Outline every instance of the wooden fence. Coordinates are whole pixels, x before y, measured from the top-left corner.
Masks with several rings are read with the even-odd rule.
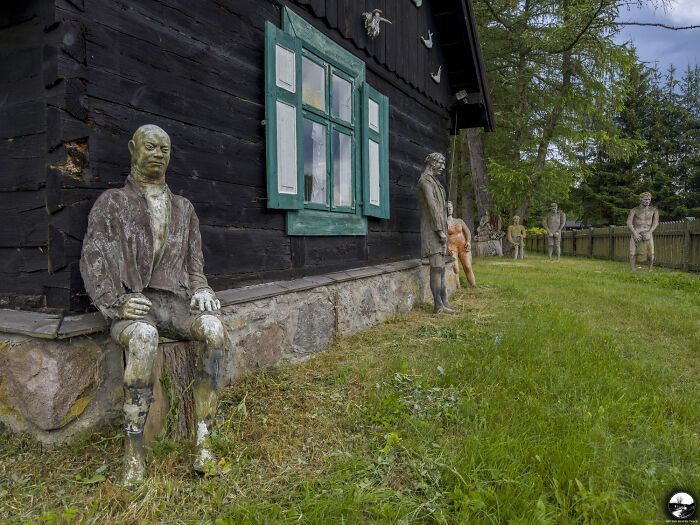
[[[686,220],[660,223],[653,235],[655,252],[655,264],[685,271],[700,272],[700,220]],[[629,261],[629,249],[630,231],[628,227],[610,226],[611,227],[593,228],[563,232],[561,241],[562,255],[571,255],[623,261]],[[547,254],[547,234],[529,234],[526,238],[526,249]]]

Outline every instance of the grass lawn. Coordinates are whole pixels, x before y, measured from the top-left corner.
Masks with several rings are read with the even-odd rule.
[[[27,439],[0,435],[0,522],[193,523],[497,523],[642,523],[667,520],[664,509],[670,491],[680,487],[700,498],[700,276],[664,270],[629,274],[625,263],[568,258],[553,264],[536,254],[523,261],[495,259],[473,261],[478,288],[461,290],[452,298],[462,314],[432,316],[427,304],[359,335],[338,339],[327,352],[299,365],[265,370],[249,376],[221,395],[218,430],[214,438],[222,474],[198,479],[190,471],[192,442],[160,441],[149,452],[150,479],[136,492],[119,488],[121,437],[117,427],[61,447],[43,448]]]

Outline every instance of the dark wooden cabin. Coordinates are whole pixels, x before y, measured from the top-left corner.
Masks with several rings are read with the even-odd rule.
[[[495,126],[470,0],[411,0],[31,0],[1,4],[0,14],[0,307],[81,311],[89,306],[77,265],[91,203],[106,189],[122,185],[129,170],[128,140],[139,125],[151,122],[164,128],[172,137],[173,153],[167,176],[170,189],[192,200],[200,220],[207,274],[214,289],[232,288],[247,283],[281,279],[420,256],[419,213],[415,186],[426,155],[432,151],[447,152],[450,132],[457,128]],[[326,203],[314,205],[311,190],[304,194],[302,133],[308,140],[309,129],[326,129]],[[275,149],[275,139],[296,130],[299,173],[296,195],[277,191],[276,153],[294,156],[290,149]],[[308,85],[314,86],[313,71],[324,71],[322,111],[299,93],[309,66]],[[364,27],[362,13],[378,8],[392,24],[381,23],[380,35],[372,40]],[[272,110],[277,99],[298,124],[284,129],[283,118]],[[297,86],[280,87],[280,75]],[[280,173],[298,173],[279,163]],[[337,118],[345,110],[352,123]],[[432,33],[431,49],[422,42]],[[440,83],[430,78],[440,70]],[[368,114],[369,101],[378,113]],[[281,62],[275,71],[271,56]],[[349,84],[351,97],[342,96]]]

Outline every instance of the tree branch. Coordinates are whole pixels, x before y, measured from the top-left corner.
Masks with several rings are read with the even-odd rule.
[[[556,54],[567,52],[573,49],[573,48],[589,29],[591,25],[606,6],[606,0],[601,0],[600,4],[596,10],[592,15],[590,19],[580,31],[570,44],[561,49],[553,52]]]
[[[684,26],[670,26],[665,24],[659,23],[651,23],[629,22],[613,22],[613,25],[623,26],[628,25],[633,26],[637,26],[660,27],[665,29],[674,30],[680,30],[695,29],[700,28],[700,25]]]

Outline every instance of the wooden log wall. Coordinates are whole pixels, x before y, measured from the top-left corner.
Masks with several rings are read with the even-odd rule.
[[[206,272],[216,290],[244,283],[289,277],[419,256],[419,215],[415,187],[427,153],[447,150],[450,96],[444,70],[440,86],[429,79],[443,59],[438,41],[430,51],[418,39],[434,27],[427,2],[419,9],[402,0],[356,1],[220,0],[159,0],[129,3],[106,0],[32,0],[31,5],[41,6],[45,15],[17,21],[0,9],[0,50],[12,60],[2,60],[2,79],[12,105],[1,105],[2,121],[18,123],[1,129],[3,158],[10,159],[2,176],[0,196],[12,226],[0,235],[3,279],[0,296],[14,292],[36,296],[36,305],[76,311],[90,306],[78,270],[81,242],[92,203],[104,189],[122,186],[129,169],[128,140],[139,125],[152,122],[164,128],[172,137],[173,153],[167,176],[170,189],[192,201],[200,219]],[[391,219],[370,219],[367,237],[288,237],[285,231],[285,212],[266,208],[264,112],[264,22],[268,19],[280,27],[282,6],[286,4],[331,38],[367,62],[367,82],[390,98],[390,141]],[[394,24],[382,26],[382,35],[373,42],[365,33],[360,13],[379,7]]]
[[[47,1],[33,0],[28,2],[8,3],[0,9],[0,158],[2,162],[0,173],[0,209],[2,213],[2,226],[0,234],[0,307],[16,307],[41,308],[46,306],[46,290],[60,280],[50,273],[49,242],[50,218],[46,211],[46,171],[50,121],[47,104],[56,80],[52,66],[51,41],[55,27],[52,7]]]
[[[700,273],[700,220],[684,220],[660,223],[654,233],[655,265]],[[629,248],[630,232],[628,227],[606,227],[564,232],[562,236],[562,255],[576,255],[625,262],[629,260]],[[526,239],[527,249],[539,253],[547,253],[547,243],[546,234],[531,234]]]

